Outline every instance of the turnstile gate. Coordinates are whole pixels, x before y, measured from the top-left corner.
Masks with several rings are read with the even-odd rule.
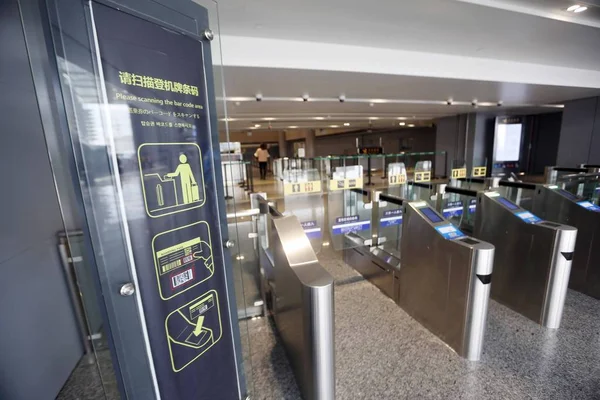
[[[573,289],[593,297],[600,299],[600,208],[592,203],[554,185],[538,185],[534,195],[532,211],[541,217],[559,223],[569,224],[578,228],[577,239],[572,256],[571,278],[569,286]]]
[[[467,236],[447,221],[425,202],[407,202],[397,197],[380,194],[379,201],[402,205],[402,234],[400,254],[393,255],[378,247],[360,247],[345,249],[345,261],[383,291],[410,315],[444,341],[460,355],[470,360],[479,360],[482,350],[487,315],[494,254],[494,246]]]
[[[559,328],[566,296],[577,232],[577,228],[543,220],[502,196],[496,191],[475,191],[450,187],[446,187],[445,192],[476,198],[476,211],[472,230],[475,237],[493,243],[497,250],[491,296],[495,300],[548,328]]]
[[[280,335],[303,398],[307,400],[335,400],[334,288],[334,282],[332,276],[320,265],[309,239],[295,215],[284,216],[261,197],[256,195],[255,200],[260,208],[259,248],[261,271],[261,289],[267,306],[272,311],[277,329]]]

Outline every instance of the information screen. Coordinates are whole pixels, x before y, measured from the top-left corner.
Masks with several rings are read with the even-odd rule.
[[[424,207],[426,208],[422,208],[418,211],[420,211],[433,223],[438,223],[443,221],[441,217],[430,208],[428,207]]]
[[[499,197],[498,200],[499,202],[508,208],[512,210],[516,210],[520,208],[519,207],[510,201],[505,198]]]
[[[500,122],[497,126],[496,131],[494,151],[494,162],[515,161],[519,161],[520,157],[521,140],[522,130],[522,124],[518,123],[512,124],[501,124]]]

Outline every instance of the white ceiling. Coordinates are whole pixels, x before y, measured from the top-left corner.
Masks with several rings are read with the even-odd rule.
[[[347,0],[306,0],[298,1],[266,0],[219,0],[219,10],[222,35],[317,42],[436,53],[505,60],[592,70],[600,70],[600,29],[572,23],[454,0],[387,0],[383,1]],[[540,8],[552,1],[531,0],[523,3],[539,4]],[[493,4],[512,3],[495,0]],[[582,18],[592,10],[575,17]],[[571,18],[572,13],[563,13]]]
[[[587,0],[583,1],[567,0],[458,0],[463,2],[486,6],[516,12],[528,14],[563,21],[600,28],[600,0]],[[567,12],[566,9],[575,4],[588,7],[587,11],[583,13],[575,13]]]
[[[292,126],[323,128],[348,121],[352,127],[391,126],[402,117],[419,124],[443,116],[478,111],[501,113],[531,113],[555,111],[537,105],[560,103],[567,100],[600,95],[600,28],[600,8],[591,7],[585,19],[562,10],[570,5],[570,0],[390,0],[375,2],[360,0],[312,0],[294,1],[272,0],[219,0],[220,37],[213,44],[222,46],[226,94],[228,98],[252,98],[259,92],[265,97],[264,101],[227,101],[228,126],[232,130],[247,130],[256,124],[288,129]],[[323,101],[268,101],[272,97],[300,98],[304,93]],[[474,99],[483,102],[503,102],[503,106],[473,108],[469,103]],[[340,104],[334,100],[341,94],[363,101]],[[402,104],[396,102],[368,104],[370,99],[405,100]],[[432,101],[443,101],[449,98],[464,105],[428,104]]]

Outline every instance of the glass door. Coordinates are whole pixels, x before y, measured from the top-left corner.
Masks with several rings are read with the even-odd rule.
[[[61,102],[64,113],[64,130],[59,145],[73,181],[56,186],[60,197],[72,199],[72,207],[80,217],[78,230],[65,230],[61,237],[61,253],[73,279],[85,330],[101,384],[99,393],[84,398],[181,399],[204,397],[226,399],[245,398],[251,391],[251,365],[247,325],[237,310],[248,305],[235,299],[247,278],[243,275],[246,247],[249,233],[226,221],[228,210],[236,211],[235,195],[227,205],[225,188],[233,189],[221,165],[220,141],[229,142],[227,129],[220,138],[218,120],[227,116],[225,103],[217,104],[216,98],[224,99],[215,2],[206,1],[203,5],[162,1],[139,5],[134,10],[106,2],[51,0],[48,8]],[[239,174],[238,165],[228,160],[227,172]]]

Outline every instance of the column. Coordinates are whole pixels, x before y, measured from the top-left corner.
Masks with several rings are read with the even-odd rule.
[[[305,139],[305,157],[308,158],[313,158],[316,156],[315,147],[316,129],[311,129],[307,131]]]
[[[279,146],[279,154],[281,158],[286,157],[288,156],[287,151],[287,147],[286,136],[285,131],[279,131],[278,134],[279,134],[278,138]]]

